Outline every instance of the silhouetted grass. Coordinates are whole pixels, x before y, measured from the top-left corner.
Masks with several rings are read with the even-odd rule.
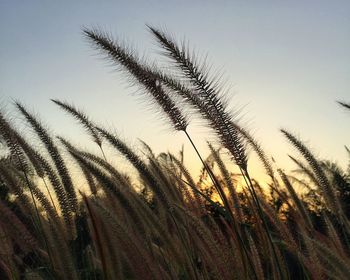
[[[161,112],[173,128],[184,133],[203,165],[199,179],[193,178],[183,162],[183,152],[179,157],[169,153],[154,154],[149,146],[142,142],[144,156],[140,157],[131,147],[116,135],[97,125],[83,112],[71,104],[57,100],[51,100],[78,121],[99,148],[101,154],[91,154],[60,136],[54,137],[37,118],[17,101],[15,107],[36,135],[44,151],[37,150],[38,145],[30,141],[0,112],[0,138],[4,156],[0,160],[0,279],[245,279],[348,279],[350,274],[349,244],[350,190],[350,165],[345,171],[334,163],[318,159],[302,141],[286,130],[280,130],[302,157],[289,156],[299,169],[293,176],[271,164],[268,156],[255,138],[237,122],[236,116],[229,111],[219,81],[210,78],[205,65],[194,58],[191,51],[185,44],[180,45],[163,31],[148,27],[173,68],[169,73],[139,59],[137,55],[105,33],[98,30],[84,29],[83,34],[101,53],[127,73],[132,83],[140,88]],[[188,108],[204,120],[217,137],[219,149],[208,143],[210,153],[207,159],[200,154],[188,131]],[[248,146],[256,153],[270,181],[261,185],[249,175],[251,167],[247,151]],[[113,156],[104,152],[107,145],[130,163],[133,171],[120,170],[107,160]],[[85,187],[78,190],[71,168],[72,164],[79,166]],[[233,174],[227,166],[234,163],[241,174]],[[132,180],[128,174],[137,171],[138,180]],[[223,160],[222,152],[227,152],[229,160]],[[349,108],[347,103],[337,102],[345,108]]]

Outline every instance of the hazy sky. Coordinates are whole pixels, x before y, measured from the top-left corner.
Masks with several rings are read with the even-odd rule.
[[[164,121],[158,119],[153,110],[134,93],[135,89],[129,87],[123,76],[113,70],[84,39],[81,31],[82,27],[98,26],[130,42],[143,54],[157,52],[157,48],[145,26],[146,23],[159,27],[165,27],[179,39],[186,38],[194,48],[203,54],[207,54],[215,69],[223,69],[231,86],[232,108],[242,108],[242,121],[260,141],[268,152],[277,159],[280,165],[288,167],[286,154],[296,154],[278,131],[282,127],[300,135],[318,155],[337,161],[344,166],[347,161],[344,145],[350,145],[350,113],[337,106],[336,100],[350,101],[350,1],[143,1],[10,1],[0,0],[0,89],[1,103],[10,109],[9,103],[13,98],[20,100],[40,115],[53,131],[64,135],[76,142],[87,146],[89,142],[81,137],[83,130],[74,125],[72,120],[50,102],[50,97],[72,102],[83,109],[98,123],[114,128],[131,144],[136,143],[137,137],[143,139],[158,152],[170,150],[176,152],[187,139],[180,133],[173,133]],[[189,127],[201,149],[205,149],[205,131],[197,121]],[[213,136],[209,134],[208,139],[213,141]],[[190,156],[189,146],[185,146]]]

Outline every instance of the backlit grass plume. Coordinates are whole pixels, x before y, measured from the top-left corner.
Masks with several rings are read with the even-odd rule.
[[[350,109],[350,103],[343,102],[341,101],[337,101],[338,104],[347,109]]]
[[[70,142],[68,138],[53,134],[19,102],[15,103],[15,112],[24,118],[34,132],[34,137],[29,138],[22,129],[17,129],[17,119],[10,120],[5,112],[0,113],[0,279],[117,279],[136,280],[193,279],[198,280],[255,279],[348,279],[350,270],[350,165],[343,168],[337,163],[317,158],[303,142],[287,130],[280,130],[301,156],[289,156],[298,168],[291,173],[278,167],[278,162],[272,163],[260,144],[237,120],[236,115],[230,112],[219,82],[211,78],[206,67],[197,61],[193,52],[159,29],[148,27],[166,57],[170,59],[169,67],[158,68],[157,57],[151,65],[109,35],[97,29],[83,29],[84,36],[103,54],[127,75],[131,84],[140,88],[147,98],[153,102],[175,130],[185,134],[202,165],[198,176],[186,163],[192,161],[184,148],[178,155],[165,151],[158,153],[142,140],[138,148],[133,148],[114,133],[96,124],[87,114],[70,103],[52,99],[54,103],[84,126],[87,136],[99,146],[101,153],[96,154]],[[190,136],[191,127],[187,117],[191,112],[201,119],[206,126],[216,133],[216,144],[203,141],[209,148],[201,152]],[[268,177],[266,182],[253,177],[255,170],[248,157],[248,149],[254,150]],[[348,108],[347,103],[337,102],[343,107]],[[127,164],[119,165],[119,159],[123,159]],[[350,157],[350,149],[346,148],[345,154]]]
[[[158,105],[171,122],[173,126],[176,130],[181,130],[185,131],[187,126],[187,120],[181,111],[163,89],[162,83],[152,72],[150,67],[144,64],[130,51],[115,41],[107,34],[97,30],[84,29],[84,34],[100,49],[104,51],[103,54],[106,54],[109,59],[114,63],[121,66],[122,70],[127,72],[131,78],[131,80],[142,86]]]
[[[245,146],[236,128],[232,123],[234,118],[232,116],[228,111],[225,104],[218,94],[220,90],[214,81],[210,81],[204,71],[203,67],[196,65],[190,56],[190,51],[183,47],[181,50],[174,41],[167,35],[163,32],[152,27],[148,27],[159,42],[165,51],[166,55],[172,59],[177,67],[183,72],[181,72],[189,81],[194,87],[196,98],[199,111],[209,122],[211,126],[217,133],[223,144],[230,152],[235,160],[236,163],[244,169],[246,169],[247,160],[245,150]]]
[[[76,194],[73,185],[72,180],[69,173],[65,163],[54,142],[47,131],[43,126],[33,115],[29,113],[21,103],[16,102],[16,106],[36,133],[40,140],[44,144],[54,163],[59,175],[63,185],[67,193],[67,196],[69,200],[72,211],[77,211],[78,205]]]
[[[64,110],[70,114],[76,119],[85,127],[87,131],[91,136],[94,142],[102,149],[102,140],[96,129],[92,123],[89,119],[89,117],[83,112],[72,105],[67,103],[68,102],[64,102],[54,99],[50,100],[59,106]]]

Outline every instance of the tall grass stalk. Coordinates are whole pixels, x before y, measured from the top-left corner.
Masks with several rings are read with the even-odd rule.
[[[316,158],[303,142],[285,129],[282,133],[296,149],[302,157],[289,156],[299,169],[291,174],[278,168],[278,164],[267,155],[260,144],[240,123],[237,114],[228,109],[228,103],[220,79],[212,78],[207,65],[201,62],[185,43],[179,44],[165,32],[153,27],[148,27],[167,60],[168,69],[142,59],[135,52],[101,30],[83,28],[84,36],[124,73],[170,124],[173,130],[183,132],[202,165],[197,179],[185,165],[184,149],[177,155],[167,152],[157,154],[142,140],[139,152],[112,132],[94,123],[88,115],[70,103],[54,99],[53,102],[76,119],[85,128],[88,137],[99,146],[98,156],[58,135],[54,135],[31,113],[19,102],[14,103],[17,111],[27,122],[36,135],[28,142],[21,131],[0,112],[0,253],[0,279],[7,279],[110,279],[188,279],[207,280],[246,279],[348,279],[350,268],[349,224],[350,210],[350,168],[341,168],[338,164]],[[189,127],[189,114],[204,121],[208,128],[215,133],[217,143],[209,144],[209,155],[206,159],[194,142]],[[268,176],[268,182],[262,182],[250,176],[253,172],[248,150],[254,151]],[[115,158],[122,158],[128,165],[113,164]],[[229,168],[233,163],[239,172],[233,174]],[[342,101],[338,104],[347,109],[347,103]],[[37,149],[38,143],[44,148],[42,152]],[[225,151],[229,159],[220,156]]]

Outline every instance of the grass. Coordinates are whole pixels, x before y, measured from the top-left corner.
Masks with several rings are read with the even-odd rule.
[[[71,104],[57,100],[51,100],[60,108],[77,120],[86,130],[87,134],[99,148],[100,154],[91,154],[61,137],[51,135],[42,123],[19,102],[15,102],[16,109],[36,135],[36,141],[26,139],[5,116],[4,112],[0,113],[0,138],[4,155],[0,160],[0,279],[347,279],[350,274],[349,244],[350,188],[350,166],[345,171],[334,163],[316,158],[302,140],[285,130],[280,130],[298,153],[300,157],[290,156],[300,172],[288,174],[272,164],[259,143],[236,121],[236,116],[229,111],[220,81],[211,77],[205,65],[195,59],[186,44],[179,44],[164,32],[153,27],[148,27],[169,62],[170,71],[161,70],[155,64],[143,62],[136,54],[101,30],[83,29],[84,37],[121,71],[125,72],[133,85],[137,85],[175,130],[184,133],[203,165],[200,178],[193,178],[183,162],[183,153],[178,156],[168,153],[154,154],[150,147],[143,143],[144,157],[140,156],[116,135],[97,125],[83,112]],[[187,128],[190,122],[186,115],[195,112],[216,135],[218,149],[208,142],[210,154],[206,159],[199,153]],[[251,177],[247,147],[254,151],[269,177],[269,183],[263,187]],[[137,181],[109,163],[114,154],[104,153],[107,145],[129,162],[138,175]],[[78,190],[71,171],[72,164],[77,165],[87,187],[83,190]],[[241,174],[232,174],[227,166],[234,162]],[[349,109],[348,103],[338,101],[345,110]],[[222,159],[223,152],[228,155],[227,160]],[[237,181],[245,182],[239,187]]]

